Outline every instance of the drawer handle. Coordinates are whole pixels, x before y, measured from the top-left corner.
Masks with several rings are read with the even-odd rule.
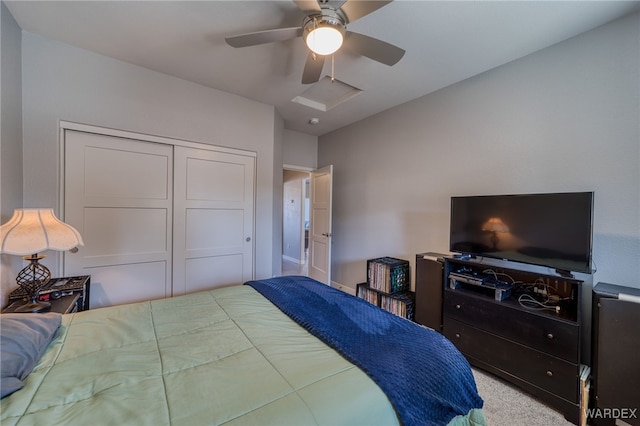
[[[460,338],[461,336],[461,334],[460,333],[456,333],[455,336],[456,338]]]
[[[546,336],[548,339],[553,339],[554,337],[555,336],[551,333],[547,333]]]
[[[461,309],[461,305],[460,304],[456,304],[455,307],[456,309],[460,310]]]
[[[546,373],[547,376],[549,377],[553,377],[553,372],[550,370],[549,369]]]

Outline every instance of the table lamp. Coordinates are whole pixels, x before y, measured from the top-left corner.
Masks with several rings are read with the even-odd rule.
[[[39,292],[50,281],[51,273],[47,267],[38,262],[47,256],[37,253],[47,250],[65,251],[73,249],[80,245],[84,245],[81,235],[75,228],[59,220],[51,208],[34,208],[32,209],[16,209],[11,219],[0,227],[0,253],[4,253],[16,255],[24,255],[23,259],[29,261],[28,265],[18,273],[16,280],[17,284],[26,294],[28,300],[26,304],[17,308],[15,312],[40,312],[50,308],[50,302],[39,301]]]

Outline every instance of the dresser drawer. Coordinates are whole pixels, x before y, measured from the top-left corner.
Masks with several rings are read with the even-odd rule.
[[[516,308],[505,302],[500,302],[467,294],[457,290],[446,290],[444,301],[444,315],[448,317],[536,349],[579,365],[580,327],[575,323],[530,312],[520,307]]]
[[[444,317],[444,335],[453,342],[460,351],[467,357],[495,366],[508,373],[574,403],[579,402],[579,365],[555,357],[475,328],[469,325]]]

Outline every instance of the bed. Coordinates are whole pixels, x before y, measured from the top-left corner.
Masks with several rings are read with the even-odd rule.
[[[1,425],[225,425],[247,424],[334,425],[486,425],[471,369],[462,355],[441,334],[391,314],[357,298],[306,277],[280,277],[166,299],[91,310],[72,314],[2,314],[2,384]],[[29,358],[20,365],[22,371],[10,372],[4,362],[19,356]],[[15,322],[21,338],[8,336]],[[6,355],[16,345],[18,353]]]

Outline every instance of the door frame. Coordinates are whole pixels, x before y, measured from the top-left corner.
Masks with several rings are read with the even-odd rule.
[[[282,171],[286,170],[304,172],[308,173],[310,182],[311,184],[313,172],[319,172],[322,170],[329,170],[330,174],[333,175],[333,166],[331,165],[320,168],[314,168],[284,164],[283,163]],[[312,237],[311,232],[313,228],[313,216],[310,212],[309,217],[310,222],[309,229],[309,245],[307,263],[307,276],[310,276],[309,270],[311,259],[311,243]],[[331,233],[331,229],[327,237],[328,245],[328,259],[329,264],[327,265],[328,269],[327,285],[331,286]],[[284,211],[281,211],[281,224],[284,220]],[[281,195],[281,205],[284,201],[284,194]],[[303,226],[302,238],[304,241],[304,226]],[[309,208],[312,209],[313,200],[312,199]],[[282,264],[282,253],[280,263]],[[332,216],[332,211],[328,213]],[[330,192],[333,192],[332,187]],[[333,178],[331,180],[333,183]]]
[[[291,171],[307,173],[308,175],[306,179],[310,179],[311,174],[315,169],[307,167],[298,166],[283,164],[282,168],[283,172],[286,171]],[[300,255],[301,265],[304,265],[305,261],[304,256],[304,210],[303,211],[300,224],[301,230],[301,251]],[[282,265],[285,243],[283,237],[282,246],[280,256],[280,262]],[[303,195],[302,200],[304,209],[304,191],[305,179],[301,179]],[[281,212],[281,222],[284,230],[284,209]],[[284,192],[282,195],[281,206],[284,202]],[[284,181],[282,184],[284,189]]]

